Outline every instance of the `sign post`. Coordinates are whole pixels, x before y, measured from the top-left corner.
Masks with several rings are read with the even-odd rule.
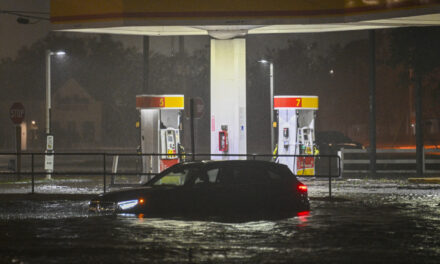
[[[54,168],[54,157],[53,153],[54,153],[53,149],[54,143],[54,139],[53,135],[49,135],[51,134],[47,135],[47,139],[46,144],[47,142],[46,149],[45,162],[44,169],[45,169],[47,173],[46,175],[46,179],[51,179],[51,173],[53,172]]]
[[[10,117],[11,121],[15,124],[16,130],[15,136],[16,146],[17,161],[16,164],[17,180],[21,179],[20,171],[21,173],[21,123],[23,122],[25,115],[25,110],[23,105],[19,102],[15,102],[11,107],[9,110]]]

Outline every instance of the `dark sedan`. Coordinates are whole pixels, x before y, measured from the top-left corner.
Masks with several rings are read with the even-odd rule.
[[[91,200],[89,207],[90,211],[141,214],[145,216],[179,216],[252,214],[275,213],[292,213],[309,210],[309,203],[306,186],[300,182],[285,165],[262,161],[234,160],[236,161],[204,161],[183,163],[177,164],[165,170],[141,187],[106,193]]]

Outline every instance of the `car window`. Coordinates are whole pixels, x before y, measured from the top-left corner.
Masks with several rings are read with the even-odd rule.
[[[158,185],[174,185],[179,186],[184,185],[187,178],[190,170],[187,168],[183,169],[175,170],[170,170],[167,174],[163,175],[160,179],[154,182],[153,185],[157,186]]]
[[[214,169],[210,169],[205,172],[199,174],[196,179],[195,178],[194,184],[201,184],[212,183],[216,183],[218,174],[219,174],[219,168],[212,168]]]
[[[219,173],[219,168],[213,168],[215,169],[211,169],[207,171],[208,179],[209,177],[209,182],[214,183],[217,181],[217,177]]]

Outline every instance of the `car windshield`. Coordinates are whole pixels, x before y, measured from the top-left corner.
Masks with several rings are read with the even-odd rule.
[[[179,167],[170,170],[164,174],[153,180],[149,185],[155,186],[164,185],[169,185],[180,186],[184,185],[186,181],[188,178],[189,172],[189,168],[183,168]]]

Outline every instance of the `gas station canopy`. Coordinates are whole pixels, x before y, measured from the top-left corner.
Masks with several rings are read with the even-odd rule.
[[[54,30],[77,32],[160,36],[187,35],[211,35],[211,85],[210,90],[211,132],[211,154],[247,154],[246,89],[246,39],[240,37],[250,34],[320,32],[374,29],[413,26],[440,26],[440,0],[264,0],[74,0],[51,0],[51,21]],[[314,125],[314,112],[318,107],[318,98],[304,97],[278,98],[275,104],[286,127],[279,134],[283,133],[283,141],[278,143],[284,145],[285,154],[311,154]],[[177,139],[168,145],[158,140],[160,114],[159,109],[167,108],[167,98],[143,96],[137,98],[137,108],[146,113],[140,123],[147,124],[142,135],[146,146],[155,146],[151,149],[145,148],[148,152],[157,153],[159,145],[173,147]],[[310,145],[300,149],[288,146],[298,145],[296,141],[292,141],[287,127],[295,127],[294,135]],[[421,136],[417,140],[418,153],[422,153]],[[375,164],[375,146],[371,156],[371,164]],[[302,111],[302,116],[298,117],[293,111]],[[169,130],[173,133],[178,136],[178,130]],[[371,137],[375,140],[375,132],[370,132]],[[314,174],[312,170],[301,175]],[[417,164],[422,164],[420,154]],[[154,171],[158,169],[158,163],[155,163]]]
[[[385,28],[408,26],[429,26],[440,25],[440,0],[329,0],[325,1],[313,0],[197,0],[162,0],[158,1],[148,0],[51,0],[51,20],[54,30],[95,33],[146,35],[160,36],[165,35],[209,35],[221,39],[250,34],[321,32]]]

